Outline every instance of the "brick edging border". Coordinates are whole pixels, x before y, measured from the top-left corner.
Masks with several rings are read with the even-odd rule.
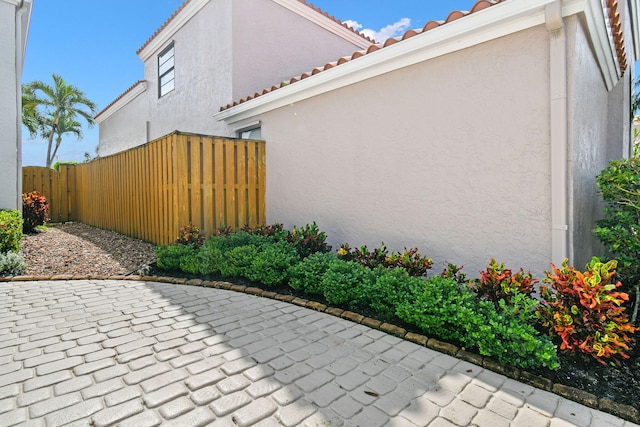
[[[606,398],[600,398],[585,391],[561,384],[555,383],[548,379],[518,368],[500,363],[491,358],[466,351],[452,344],[407,331],[403,328],[358,314],[350,311],[328,306],[324,304],[291,295],[285,295],[255,287],[235,284],[223,281],[211,281],[199,279],[191,279],[160,276],[143,276],[131,275],[127,276],[71,275],[56,275],[52,276],[0,276],[0,282],[50,281],[67,280],[122,280],[166,283],[224,289],[282,301],[328,314],[390,334],[397,337],[476,365],[529,385],[558,395],[564,398],[619,417],[627,421],[640,424],[640,412],[632,406],[618,403]]]

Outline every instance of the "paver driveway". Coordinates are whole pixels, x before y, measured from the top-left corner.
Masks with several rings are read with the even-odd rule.
[[[186,426],[212,425],[217,426],[428,426],[630,426],[634,424],[517,382],[487,370],[341,318],[275,300],[218,289],[136,281],[79,281],[0,282],[0,426],[20,425],[135,426],[169,425]]]

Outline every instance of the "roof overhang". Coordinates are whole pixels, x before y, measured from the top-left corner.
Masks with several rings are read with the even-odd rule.
[[[215,119],[231,124],[254,118],[263,113],[384,74],[534,27],[544,24],[546,6],[558,0],[510,0],[469,15],[463,18],[362,56],[358,59],[347,62],[239,104],[214,114]],[[611,89],[620,76],[620,71],[608,26],[609,20],[605,18],[605,8],[606,0],[563,0],[562,5],[562,16],[566,17],[580,13],[585,13],[588,28],[607,87]],[[631,0],[636,4],[639,0]]]
[[[126,105],[132,101],[141,94],[145,92],[147,87],[146,81],[139,81],[106,108],[97,115],[95,116],[94,120],[99,124],[101,124],[112,116],[118,111]]]
[[[24,51],[25,53],[29,29],[33,5],[33,0],[0,0],[1,1],[10,4],[17,8],[16,11],[17,16],[20,20],[19,25],[21,46],[19,46],[21,50],[22,54],[22,58],[24,58]]]
[[[633,51],[635,56],[634,57],[634,62],[640,58],[640,4],[639,0],[629,0],[629,8],[631,15],[631,19],[633,31],[633,41],[634,47]]]

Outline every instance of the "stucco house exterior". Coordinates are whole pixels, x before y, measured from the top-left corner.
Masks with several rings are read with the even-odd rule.
[[[140,145],[176,130],[195,133],[223,136],[236,136],[242,134],[258,137],[250,124],[240,129],[212,119],[212,115],[219,107],[247,94],[281,82],[318,64],[372,45],[373,41],[301,0],[187,0],[136,53],[144,64],[144,78],[133,85],[96,116],[99,127],[99,155],[104,156]]]
[[[262,138],[267,141],[267,222],[283,222],[287,227],[316,221],[334,244],[378,246],[382,240],[392,250],[415,246],[435,260],[438,271],[446,260],[464,266],[467,273],[474,275],[493,257],[516,269],[522,266],[540,277],[552,261],[560,264],[565,257],[579,267],[603,251],[590,232],[602,212],[594,178],[611,159],[628,156],[631,149],[630,104],[634,62],[640,57],[639,0],[478,0],[469,12],[454,11],[443,21],[430,21],[425,27],[345,57],[338,57],[278,86],[279,79],[224,106],[212,117],[224,128],[260,125]]]
[[[21,113],[21,81],[23,62],[32,8],[33,0],[0,0],[0,95],[0,160],[0,209],[18,209],[22,207],[21,194],[21,128],[22,124]]]

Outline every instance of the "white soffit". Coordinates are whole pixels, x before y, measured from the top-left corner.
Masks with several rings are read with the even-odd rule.
[[[116,101],[94,118],[95,121],[99,124],[101,124],[134,99],[141,94],[146,91],[147,85],[146,81],[143,81],[134,86],[119,99]]]
[[[275,3],[307,19],[315,24],[363,49],[367,48],[373,43],[368,41],[360,35],[327,17],[324,16],[309,6],[297,0],[271,0]]]
[[[278,89],[214,114],[214,118],[230,124],[318,95],[393,71],[540,25],[545,24],[545,7],[557,0],[511,0],[474,13],[458,20],[363,56]],[[617,60],[611,49],[611,44],[608,30],[600,0],[563,0],[562,5],[562,13],[563,17],[585,12],[598,59],[608,86],[612,87],[617,78]]]
[[[158,50],[172,38],[177,31],[181,28],[207,4],[211,0],[191,0],[165,27],[161,29],[145,47],[138,53],[138,57],[144,62],[148,59]]]

